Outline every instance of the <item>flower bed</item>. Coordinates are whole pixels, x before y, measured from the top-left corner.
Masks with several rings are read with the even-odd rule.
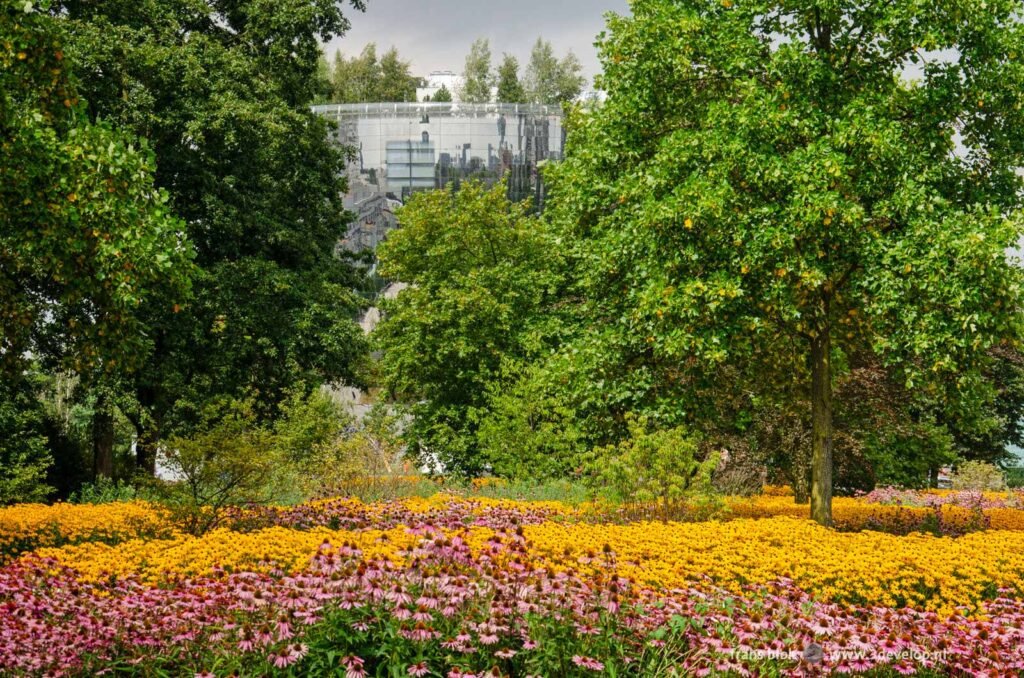
[[[259,529],[271,526],[281,526],[299,529],[319,527],[353,530],[368,529],[388,529],[399,526],[430,526],[451,529],[471,525],[501,527],[525,523],[539,523],[557,517],[577,516],[578,512],[559,502],[527,502],[482,498],[466,498],[449,494],[437,494],[427,498],[415,497],[391,501],[368,503],[349,498],[336,498],[314,501],[294,506],[262,506],[233,511],[227,520],[235,530]]]
[[[982,531],[955,539],[916,535],[902,537],[876,532],[844,533],[828,530],[808,521],[782,517],[698,523],[635,523],[627,525],[547,522],[520,526],[517,531],[526,538],[531,561],[562,571],[570,569],[588,573],[614,566],[620,575],[659,589],[711,586],[739,592],[747,585],[763,585],[784,577],[823,601],[889,607],[909,606],[943,615],[984,613],[984,604],[1002,590],[1024,592],[1024,531]],[[303,530],[274,527],[245,534],[219,529],[199,538],[183,536],[170,540],[132,540],[113,546],[95,543],[38,550],[35,554],[74,569],[85,582],[133,576],[152,583],[208,574],[218,568],[263,572],[278,569],[293,574],[306,567],[322,543],[346,544],[373,555],[399,562],[420,533],[426,530],[463,537],[475,553],[483,552],[504,527],[475,526],[455,529],[420,525],[414,528],[394,527],[388,530],[335,531],[322,528]]]
[[[930,671],[935,675],[1012,675],[1024,667],[1024,531],[987,529],[955,537],[829,531],[802,518],[803,510],[783,495],[731,501],[733,520],[683,523],[601,521],[603,508],[442,496],[367,504],[351,500],[331,500],[294,507],[251,509],[234,515],[232,525],[198,537],[169,533],[161,522],[147,523],[153,537],[128,530],[128,505],[55,508],[50,528],[66,545],[41,547],[0,568],[0,675],[90,675],[108,671],[155,675],[398,675],[429,676],[628,675],[788,675],[869,673],[878,676]],[[907,511],[959,511],[962,506],[905,507],[837,499],[837,520]],[[98,522],[103,511],[126,518],[97,533],[86,528],[85,515]],[[46,520],[23,524],[31,536]],[[1019,509],[992,507],[984,510],[1020,513]],[[757,518],[738,518],[745,506]]]
[[[174,531],[156,508],[144,502],[117,502],[104,504],[22,504],[0,509],[0,563],[37,548],[96,541],[111,544],[135,537],[154,538],[170,536]]]
[[[527,535],[503,534],[476,550],[468,541],[436,532],[422,534],[403,562],[368,557],[351,547],[320,546],[309,567],[295,575],[215,572],[208,577],[182,580],[160,587],[147,586],[132,578],[89,584],[78,583],[74,571],[32,557],[0,571],[0,638],[0,670],[13,673],[90,675],[117,665],[141,673],[269,675],[289,671],[294,675],[321,675],[339,668],[350,676],[380,674],[471,676],[496,675],[594,675],[613,670],[616,675],[660,675],[673,668],[691,675],[768,670],[795,675],[868,671],[910,673],[920,669],[977,675],[1003,675],[1024,668],[1024,606],[1006,595],[993,600],[985,618],[948,617],[909,609],[846,606],[817,602],[792,582],[783,580],[733,593],[714,589],[657,590],[632,583],[608,565],[561,572],[534,562]]]

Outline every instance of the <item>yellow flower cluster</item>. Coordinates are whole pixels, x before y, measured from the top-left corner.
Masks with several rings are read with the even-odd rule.
[[[0,562],[23,551],[36,548],[89,541],[115,542],[134,537],[170,536],[173,531],[155,507],[143,502],[118,502],[103,504],[76,504],[58,503],[53,505],[31,504],[20,504],[0,509]]]
[[[400,562],[399,552],[416,544],[421,539],[401,528],[384,531],[374,530],[355,532],[337,531],[321,528],[305,531],[279,527],[274,527],[249,533],[241,533],[223,529],[214,530],[201,537],[180,535],[172,539],[156,540],[133,539],[114,546],[98,543],[88,543],[58,548],[44,548],[36,551],[36,555],[54,560],[77,571],[85,581],[96,581],[112,576],[121,577],[136,575],[143,581],[153,584],[179,576],[196,576],[208,574],[216,567],[237,571],[268,572],[276,567],[293,574],[306,567],[325,540],[334,546],[350,545],[361,549],[366,558],[381,556]]]
[[[779,517],[698,523],[635,523],[623,525],[561,524],[550,522],[523,528],[533,551],[554,566],[585,571],[599,566],[610,548],[620,574],[657,587],[671,588],[710,583],[736,592],[745,584],[761,584],[785,577],[821,598],[839,602],[891,606],[907,605],[949,615],[962,606],[976,612],[978,603],[1002,586],[1024,592],[1024,532],[1008,531],[977,532],[955,539],[923,535],[895,536],[876,532],[842,533],[826,529],[806,520]]]
[[[784,485],[765,485],[762,489],[762,494],[768,496],[784,496],[793,497],[794,493],[791,487]]]
[[[485,497],[467,497],[444,493],[439,493],[426,498],[420,497],[412,497],[401,500],[401,504],[410,511],[421,513],[452,507],[466,506],[470,513],[478,514],[488,509],[503,509],[520,512],[541,511],[561,515],[571,515],[576,514],[577,510],[561,502],[552,500],[540,501],[524,501],[509,499]],[[372,506],[383,506],[383,504],[376,504]]]
[[[836,496],[833,500],[833,515],[836,525],[846,530],[878,529],[879,525],[893,526],[934,514],[934,509],[918,507],[897,506],[869,503],[857,498]],[[757,518],[788,517],[805,519],[809,517],[809,505],[795,503],[792,496],[775,492],[748,498],[730,497],[726,503],[730,516],[738,518]],[[992,508],[982,511],[989,520],[991,529],[1008,530],[1024,530],[1024,510],[1009,508]],[[952,525],[970,525],[977,522],[979,517],[975,511],[961,506],[947,505],[941,508],[943,520]]]

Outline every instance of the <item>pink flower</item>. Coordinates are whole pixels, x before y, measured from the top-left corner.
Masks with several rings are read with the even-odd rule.
[[[603,671],[604,667],[603,663],[593,658],[577,655],[572,656],[572,662],[579,667],[595,671]]]
[[[417,678],[427,675],[429,673],[429,669],[426,664],[426,662],[419,662],[408,667],[407,672],[410,676]]]
[[[341,659],[340,662],[346,669],[345,678],[365,678],[366,674],[363,668],[364,660],[357,656],[346,656]]]

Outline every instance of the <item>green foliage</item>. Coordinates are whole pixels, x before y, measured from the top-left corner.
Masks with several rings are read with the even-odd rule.
[[[478,444],[481,457],[491,474],[501,477],[536,480],[567,477],[577,470],[587,445],[575,417],[575,410],[562,400],[546,379],[546,371],[543,362],[531,365],[506,364],[498,377],[487,384],[486,405],[479,413]]]
[[[509,54],[505,54],[502,61],[497,70],[497,102],[502,103],[527,103],[526,92],[519,78],[519,64],[517,59]]]
[[[452,94],[443,83],[442,85],[434,94],[431,101],[436,102],[450,103],[453,99]]]
[[[282,410],[282,417],[275,426],[274,446],[280,450],[292,468],[295,486],[306,496],[350,496],[354,485],[362,485],[366,479],[390,475],[400,452],[393,417],[382,407],[374,408],[360,423],[334,398],[324,390],[318,390],[306,397],[294,396]]]
[[[1001,491],[1007,489],[1006,476],[1002,469],[992,464],[979,461],[968,461],[959,465],[952,476],[952,490]]]
[[[587,82],[582,75],[582,65],[574,54],[570,52],[560,60],[555,57],[553,48],[550,42],[538,38],[531,52],[525,75],[525,91],[528,100],[533,103],[555,105],[573,101],[578,98]]]
[[[424,485],[416,482],[411,489],[405,476],[398,475],[403,469],[402,459],[405,445],[401,437],[401,422],[388,406],[377,404],[360,421],[350,426],[330,444],[321,448],[316,464],[307,475],[309,492],[312,496],[324,497],[341,496],[357,496],[378,499],[392,497],[398,494],[422,494]]]
[[[492,98],[491,90],[494,80],[491,64],[491,53],[488,40],[482,38],[474,41],[466,58],[464,72],[463,71],[464,80],[460,94],[460,101],[467,103],[489,103]]]
[[[344,407],[323,388],[307,393],[295,389],[279,406],[280,416],[272,423],[261,423],[252,400],[227,400],[207,405],[192,436],[170,438],[166,441],[164,465],[174,480],[162,486],[161,502],[169,506],[175,519],[188,531],[199,534],[219,525],[229,507],[272,502],[294,503],[312,497],[347,495],[368,496],[390,484],[401,451],[395,418],[382,407],[371,411],[358,426]],[[390,496],[385,491],[373,496]]]
[[[575,480],[559,479],[544,480],[530,479],[493,482],[477,482],[468,487],[460,488],[446,484],[442,487],[447,491],[463,492],[469,496],[526,501],[555,501],[572,506],[592,501],[595,495],[594,490]],[[599,497],[606,498],[606,493],[597,491]]]
[[[182,223],[169,215],[167,193],[154,187],[154,157],[147,145],[104,124],[89,124],[70,69],[83,65],[66,57],[62,24],[28,3],[0,2],[0,236],[0,367],[5,379],[20,379],[27,353],[80,371],[94,369],[109,371],[138,365],[150,346],[139,305],[150,302],[167,309],[187,296],[191,248],[182,236]]]
[[[272,433],[258,425],[251,401],[224,401],[207,405],[199,431],[189,438],[172,436],[165,441],[163,463],[173,480],[160,487],[162,503],[170,510],[172,520],[190,534],[201,534],[219,525],[229,507],[250,504],[267,503],[279,497],[279,483],[284,460],[278,447],[274,446]]]
[[[864,454],[872,474],[870,486],[896,486],[912,488],[924,488],[928,486],[930,471],[955,463],[957,456],[948,432],[944,427],[924,424],[920,426],[915,434],[910,436],[901,436],[888,429],[883,428],[869,437]],[[867,482],[853,487],[857,489],[872,489]],[[843,489],[853,489],[849,486]]]
[[[69,502],[84,504],[101,504],[117,502],[125,502],[139,500],[158,499],[158,497],[151,489],[144,486],[139,486],[123,480],[116,480],[100,477],[95,482],[85,483],[76,491],[70,495]]]
[[[28,384],[22,381],[12,383],[0,380],[0,482],[0,505],[22,502],[44,501],[53,489],[46,484],[47,471],[52,461],[47,449],[47,439],[44,434],[42,409]]]
[[[580,341],[615,371],[589,377],[611,391],[607,400],[615,409],[657,412],[666,401],[694,425],[718,418],[722,392],[709,381],[728,367],[737,379],[726,388],[770,401],[801,400],[814,405],[811,420],[819,519],[827,523],[831,477],[832,389],[837,379],[859,364],[877,364],[914,397],[918,411],[947,426],[986,430],[1000,391],[988,375],[998,346],[1016,346],[1020,333],[1021,272],[1005,254],[1021,237],[1019,167],[1024,157],[1022,31],[1018,2],[956,4],[954,21],[936,7],[885,3],[824,7],[811,3],[638,0],[629,17],[612,16],[600,46],[605,71],[598,84],[609,93],[604,105],[572,116],[565,163],[550,170],[552,217],[565,228],[563,241],[574,245],[589,326]],[[733,431],[750,416],[733,409]],[[908,81],[904,70],[915,64],[923,76]]]
[[[378,250],[381,274],[410,284],[395,299],[382,304],[383,318],[374,335],[383,355],[380,368],[382,385],[413,416],[405,432],[412,454],[425,463],[440,462],[447,473],[475,475],[485,471],[476,440],[477,410],[486,406],[490,381],[499,378],[505,360],[524,360],[543,353],[550,342],[553,322],[538,311],[557,296],[560,281],[559,254],[542,222],[528,214],[527,205],[507,201],[502,184],[490,189],[470,183],[454,193],[440,191],[415,195],[400,213],[401,225]]]
[[[156,186],[167,191],[173,211],[182,217],[199,265],[191,301],[178,305],[170,296],[143,302],[139,310],[155,349],[139,371],[111,386],[121,390],[116,406],[136,427],[140,467],[151,470],[159,440],[171,434],[185,436],[201,427],[206,405],[217,400],[250,398],[260,420],[275,416],[277,406],[299,383],[311,386],[330,381],[354,382],[366,349],[363,334],[354,321],[363,302],[353,292],[361,276],[333,252],[350,219],[344,208],[344,154],[329,142],[327,123],[310,111],[308,104],[318,95],[320,44],[349,28],[342,4],[329,0],[246,1],[214,6],[183,0],[152,0],[128,8],[118,0],[64,4],[53,9],[69,33],[67,53],[80,64],[81,90],[93,114],[126,127],[149,138],[157,159]],[[361,11],[362,1],[346,3]]]
[[[360,55],[347,60],[340,52],[336,52],[330,77],[332,88],[331,103],[402,102],[415,101],[419,79],[411,75],[409,62],[401,59],[396,48],[392,47],[378,59],[376,43],[366,45]]]
[[[721,458],[717,453],[701,455],[700,437],[680,427],[650,431],[650,423],[646,418],[628,415],[626,420],[630,436],[616,444],[594,450],[586,469],[586,477],[591,487],[608,489],[621,501],[629,505],[652,504],[664,507],[715,502],[715,494],[710,479]]]
[[[1009,488],[1020,488],[1024,487],[1024,468],[1018,467],[1011,467],[1006,470],[1006,483]]]
[[[316,80],[317,84],[316,92],[314,96],[313,103],[318,104],[323,104],[330,103],[333,98],[333,90],[331,65],[327,60],[326,55],[321,53],[317,62]]]
[[[338,402],[323,390],[317,389],[307,395],[297,388],[279,408],[280,416],[273,424],[274,445],[288,462],[302,466],[315,459],[322,448],[333,444],[352,423],[352,419]]]

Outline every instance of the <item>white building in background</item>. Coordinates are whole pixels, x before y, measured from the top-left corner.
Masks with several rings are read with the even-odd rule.
[[[425,79],[425,86],[417,88],[416,97],[418,102],[431,101],[443,85],[451,94],[453,102],[459,102],[464,81],[464,77],[452,71],[433,71]]]

